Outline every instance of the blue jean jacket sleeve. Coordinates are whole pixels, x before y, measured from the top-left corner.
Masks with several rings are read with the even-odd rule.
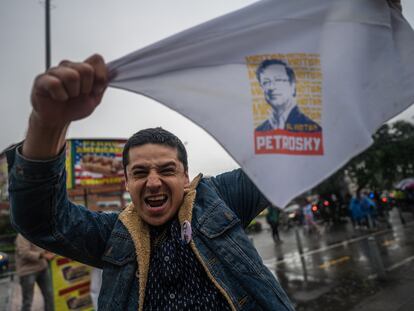
[[[211,179],[211,180],[221,197],[232,210],[234,211],[241,221],[243,227],[245,228],[259,213],[270,205],[269,201],[264,196],[248,177],[241,169],[238,169],[233,171],[221,174]]]
[[[73,203],[68,200],[66,188],[65,155],[64,151],[56,158],[46,161],[36,161],[25,159],[19,152],[20,145],[16,145],[6,151],[9,170],[9,193],[11,209],[11,221],[16,230],[20,232],[29,240],[41,247],[56,253],[96,267],[102,267],[100,259],[104,251],[106,242],[117,219],[117,213],[97,213],[88,210],[84,207]]]

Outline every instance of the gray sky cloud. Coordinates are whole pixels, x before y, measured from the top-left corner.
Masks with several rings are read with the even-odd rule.
[[[179,0],[173,1],[157,0],[147,1],[125,0],[120,1],[110,0],[54,0],[52,13],[52,65],[63,59],[81,60],[96,52],[102,54],[106,60],[110,61],[180,31],[215,17],[256,2],[252,0],[217,0],[201,1]],[[44,70],[44,7],[36,0],[1,0],[0,5],[0,32],[1,52],[0,65],[2,70],[0,76],[0,150],[19,139],[23,139],[30,110],[30,90],[34,77]],[[151,100],[138,95],[119,90],[109,89],[102,103],[93,116],[86,120],[77,122],[72,127],[69,133],[70,137],[102,137],[125,138],[141,128],[160,126],[172,131],[187,143],[190,165],[190,175],[194,176],[200,171],[212,175],[238,166],[215,141],[201,129],[188,120],[167,108]],[[414,24],[414,1],[403,0],[404,14],[410,23]],[[414,106],[397,117],[414,121]]]

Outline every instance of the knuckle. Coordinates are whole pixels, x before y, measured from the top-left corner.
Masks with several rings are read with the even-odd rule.
[[[80,82],[80,77],[79,73],[75,70],[70,68],[61,68],[61,69],[52,74],[54,76],[61,81],[64,85],[68,86],[72,86]]]
[[[36,87],[40,86],[45,79],[46,79],[47,75],[46,73],[42,73],[42,74],[37,75],[34,80],[34,87]]]
[[[59,66],[71,66],[71,64],[73,63],[68,60],[62,60],[59,64]]]
[[[62,88],[62,84],[60,80],[56,79],[50,79],[48,82],[47,86],[46,84],[46,89],[50,91],[51,92],[56,92],[61,90]]]
[[[88,64],[83,64],[79,71],[83,79],[92,79],[94,75],[94,70],[92,66]]]
[[[96,63],[94,64],[100,63],[104,63],[104,61],[103,57],[99,54],[96,53],[94,54],[90,57],[91,62]]]

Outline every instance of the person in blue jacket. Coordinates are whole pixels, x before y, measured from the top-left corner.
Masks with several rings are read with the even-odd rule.
[[[184,145],[175,135],[158,127],[139,131],[127,141],[123,153],[123,164],[126,186],[133,202],[120,213],[97,213],[69,201],[66,189],[65,154],[65,139],[67,130],[71,123],[91,115],[102,99],[108,82],[107,68],[102,56],[94,55],[80,63],[65,61],[35,79],[31,97],[32,108],[25,141],[12,147],[6,153],[9,167],[10,185],[11,217],[14,227],[29,240],[45,249],[103,270],[102,284],[98,300],[98,310],[293,310],[292,304],[277,280],[263,262],[243,230],[269,203],[244,173],[238,170],[207,178],[200,175],[189,181],[187,155]]]
[[[363,222],[364,214],[364,212],[362,208],[362,200],[360,192],[358,190],[355,196],[351,198],[349,205],[349,211],[351,220],[354,228],[357,229],[361,227]]]

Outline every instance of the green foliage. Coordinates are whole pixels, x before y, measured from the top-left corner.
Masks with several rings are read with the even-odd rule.
[[[10,222],[10,219],[8,215],[4,215],[0,216],[0,235],[4,235],[15,234],[16,232],[13,228]]]
[[[394,184],[401,179],[414,176],[414,124],[404,121],[399,121],[391,125],[385,123],[373,136],[374,143],[367,150],[353,158],[342,168],[313,190],[318,193],[341,193],[340,189],[343,188],[345,176],[348,175],[355,184],[360,188],[369,188],[375,190],[392,189]]]
[[[0,252],[9,253],[14,253],[15,251],[15,245],[13,244],[8,244],[4,245],[0,245]]]

